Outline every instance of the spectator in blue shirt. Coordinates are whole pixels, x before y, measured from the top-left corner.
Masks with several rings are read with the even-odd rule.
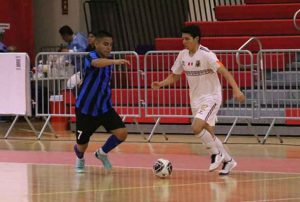
[[[88,42],[86,37],[83,33],[77,32],[79,33],[74,34],[73,30],[68,26],[66,24],[59,29],[59,32],[63,40],[68,44],[67,48],[70,50],[75,50],[79,52],[84,52],[88,45]]]
[[[3,40],[3,32],[0,28],[0,52],[7,52],[7,46],[2,42]]]
[[[88,45],[88,43],[87,39],[85,35],[79,32],[75,34],[74,33],[72,29],[69,26],[65,25],[59,29],[59,32],[62,38],[67,44],[67,50],[68,48],[70,52],[85,52]],[[76,56],[75,58],[74,56],[70,58],[72,64],[75,65],[76,69],[76,71],[81,71],[84,61],[83,60],[80,56]]]
[[[0,43],[0,52],[7,52],[7,48],[6,45],[1,42]]]

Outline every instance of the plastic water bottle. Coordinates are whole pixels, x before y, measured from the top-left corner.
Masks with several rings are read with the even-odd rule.
[[[76,52],[77,52],[77,48],[78,47],[74,46],[73,51]]]
[[[43,78],[44,77],[43,70],[43,62],[44,61],[40,60],[37,68],[37,74],[38,78]]]

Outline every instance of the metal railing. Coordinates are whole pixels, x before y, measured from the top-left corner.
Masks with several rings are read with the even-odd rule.
[[[256,77],[257,86],[260,86],[260,81],[261,83],[259,69],[263,69],[263,62],[261,58],[257,57],[258,63],[256,64],[258,68],[258,72],[254,67],[254,59],[250,65],[252,66],[251,75],[252,73],[252,78]],[[262,50],[262,44],[260,40],[256,37],[252,37],[246,41],[238,50],[239,51],[243,50],[244,48],[248,46],[251,42],[256,41],[259,47],[259,50]],[[225,138],[224,143],[226,143],[231,135],[232,132],[237,123],[240,118],[238,115],[237,117],[235,117],[234,121],[230,129]],[[250,123],[249,119],[246,119],[248,125],[252,130],[253,134],[256,138],[258,142],[261,142],[258,136],[253,128],[251,122]],[[245,66],[245,64],[242,65],[240,59],[240,52],[237,52],[236,55],[236,61],[238,65],[246,67]],[[256,100],[253,99],[253,95],[251,92],[251,99],[253,103],[252,110],[252,112],[254,112],[254,107],[257,103],[256,104]],[[254,113],[251,113],[253,114],[252,119],[255,117]],[[265,86],[263,82],[263,90],[265,89],[264,86]],[[264,76],[262,73],[262,78],[264,78]],[[253,82],[254,84],[254,79]]]
[[[300,9],[296,11],[293,17],[293,23],[296,29],[300,31],[300,26],[297,25],[297,16],[300,12]]]
[[[228,133],[225,142],[227,141],[233,129],[240,119],[246,120],[249,126],[255,121],[270,121],[269,127],[261,143],[265,143],[276,124],[299,124],[300,114],[300,49],[289,50],[261,50],[256,54],[246,50],[218,50],[214,51],[218,58],[229,70],[246,96],[246,102],[241,104],[236,102],[232,97],[232,90],[224,78],[220,77],[220,81],[223,91],[223,102],[218,114],[219,120],[234,120]],[[166,79],[179,51],[148,51],[141,62],[136,52],[112,52],[113,58],[125,58],[132,64],[128,66],[122,65],[114,67],[111,84],[112,90],[113,105],[123,119],[132,118],[130,122],[134,122],[138,126],[138,118],[154,118],[155,123],[148,138],[148,142],[163,119],[185,119],[185,123],[190,123],[192,116],[190,106],[188,83],[184,74],[176,84],[157,90],[151,89],[151,82]],[[86,53],[39,53],[36,58],[36,72],[32,81],[35,88],[34,100],[36,116],[45,117],[45,123],[38,136],[39,140],[47,126],[51,126],[49,119],[74,117],[74,104],[78,91],[78,83],[82,76],[77,73],[78,69],[82,72],[82,66]],[[276,134],[282,144],[281,136]],[[146,114],[142,117],[142,108]],[[31,127],[34,132],[38,133],[35,128]],[[16,123],[17,116],[12,125]],[[254,135],[259,139],[254,130]]]
[[[277,49],[279,50],[262,50],[257,54],[259,54],[259,58],[263,58],[264,62],[264,75],[266,75],[264,82],[266,85],[266,90],[260,92],[258,91],[254,93],[255,97],[258,101],[259,105],[259,115],[258,115],[260,119],[271,119],[271,123],[263,139],[262,143],[265,143],[273,128],[276,121],[280,120],[282,124],[289,124],[295,120],[299,120],[300,116],[300,111],[297,110],[300,108],[300,95],[299,91],[300,85],[300,50],[288,49],[283,50]],[[280,136],[276,134],[281,144],[283,141]],[[262,95],[266,99],[262,100],[260,98],[261,93]]]

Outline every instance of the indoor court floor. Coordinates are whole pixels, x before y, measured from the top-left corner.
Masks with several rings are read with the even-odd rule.
[[[162,135],[158,134],[154,135],[151,143],[147,143],[140,134],[131,134],[126,142],[110,153],[109,157],[114,167],[111,171],[105,171],[99,161],[93,157],[93,153],[103,142],[109,134],[95,134],[92,138],[88,151],[85,155],[87,167],[85,173],[77,174],[74,170],[75,157],[73,153],[74,134],[68,131],[59,131],[56,139],[53,134],[49,133],[44,134],[40,141],[36,140],[34,134],[28,130],[26,124],[19,123],[7,139],[3,138],[9,124],[0,123],[0,173],[1,177],[0,190],[0,202],[35,202],[39,201],[52,202],[56,201],[77,202],[97,201],[102,202],[200,202],[279,201],[300,201],[300,138],[290,137],[283,137],[284,143],[280,145],[277,138],[271,136],[265,145],[258,144],[253,136],[232,136],[226,146],[239,164],[229,176],[220,177],[217,171],[208,173],[209,158],[203,145],[199,143],[199,139],[191,135],[169,135],[169,140],[165,141]],[[152,172],[152,166],[157,158],[164,158],[170,160],[173,165],[173,174],[168,178],[164,179],[156,178]],[[219,137],[224,140],[224,135]]]

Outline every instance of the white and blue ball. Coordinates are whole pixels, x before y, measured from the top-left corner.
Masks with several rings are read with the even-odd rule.
[[[163,159],[162,160],[161,158],[156,161],[155,162],[153,166],[153,173],[157,176],[161,178],[164,178],[170,176],[172,172],[173,167],[171,162],[169,160]]]

